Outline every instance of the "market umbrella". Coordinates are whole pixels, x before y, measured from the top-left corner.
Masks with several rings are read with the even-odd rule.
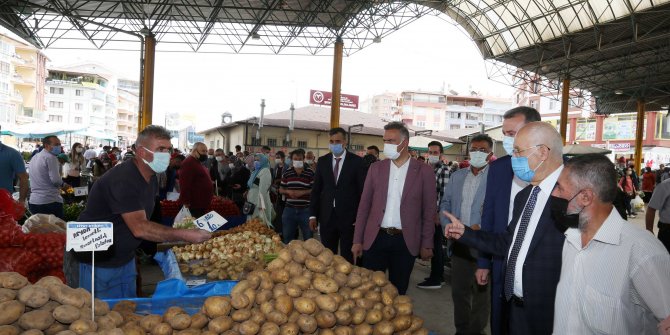
[[[422,152],[428,151],[428,143],[436,140],[432,138],[424,136],[414,136],[410,138],[409,144],[410,150],[416,150]],[[442,141],[437,141],[442,144],[444,149],[446,149],[454,145],[450,143]]]
[[[89,128],[85,129],[74,132],[74,134],[79,135],[91,137],[103,140],[113,141],[117,141],[119,139],[115,136],[111,136],[101,131]]]
[[[576,144],[571,144],[564,146],[563,151],[563,155],[570,156],[574,156],[588,154],[609,154],[613,152],[607,149],[595,147]]]

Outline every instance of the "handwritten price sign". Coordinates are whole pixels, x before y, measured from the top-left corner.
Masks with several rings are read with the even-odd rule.
[[[199,228],[211,232],[215,231],[222,226],[227,223],[227,220],[220,215],[214,211],[212,211],[195,220],[194,224]]]
[[[113,243],[113,224],[110,222],[67,222],[67,235],[66,246],[67,250],[82,251],[99,251],[108,250]]]

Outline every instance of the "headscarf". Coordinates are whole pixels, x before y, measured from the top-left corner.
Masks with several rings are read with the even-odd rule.
[[[259,168],[254,170],[250,177],[247,184],[249,188],[251,188],[257,176],[260,172],[262,170],[266,168],[269,168],[269,161],[266,155],[262,154],[257,154],[253,156],[248,156],[251,157],[257,157],[259,158],[260,166]]]

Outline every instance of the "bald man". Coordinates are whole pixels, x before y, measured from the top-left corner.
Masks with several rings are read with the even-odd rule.
[[[211,203],[213,195],[213,186],[208,169],[202,164],[208,160],[208,151],[205,143],[196,142],[188,157],[183,161],[179,170],[180,202],[189,209],[193,217],[197,218],[205,214]]]
[[[524,126],[515,136],[512,160],[512,166],[515,176],[529,183],[514,199],[513,215],[506,232],[498,233],[475,231],[465,226],[450,213],[443,212],[453,222],[445,227],[446,236],[464,244],[505,259],[505,275],[502,295],[504,310],[504,325],[510,334],[551,334],[553,326],[554,306],[557,285],[560,277],[562,250],[565,237],[552,218],[550,196],[563,168],[562,153],[563,143],[559,133],[551,125],[541,122],[532,122]]]

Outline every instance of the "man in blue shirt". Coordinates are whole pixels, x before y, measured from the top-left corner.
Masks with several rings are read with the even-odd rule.
[[[29,187],[28,178],[28,174],[26,171],[25,164],[21,155],[18,151],[0,142],[0,189],[5,189],[10,192],[10,194],[14,193],[14,181],[18,176],[19,180],[19,201],[22,205],[26,199]]]

